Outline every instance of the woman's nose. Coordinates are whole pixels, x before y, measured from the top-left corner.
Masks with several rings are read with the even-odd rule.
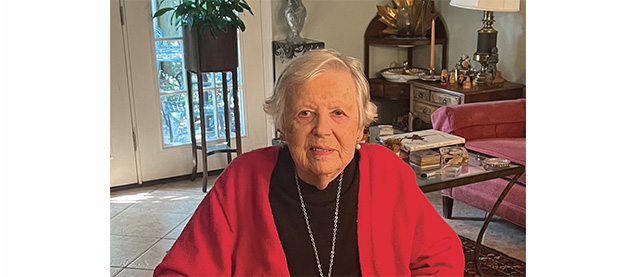
[[[318,115],[315,120],[315,125],[313,129],[313,134],[317,136],[324,136],[332,134],[331,129],[331,123],[330,119],[325,116],[322,116]]]

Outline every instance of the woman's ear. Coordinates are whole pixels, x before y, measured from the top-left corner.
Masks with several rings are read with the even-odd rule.
[[[283,132],[279,129],[275,130],[277,131],[278,137],[281,141],[285,141],[285,137]]]
[[[357,142],[362,141],[364,136],[364,132],[363,128],[360,128],[357,133]]]

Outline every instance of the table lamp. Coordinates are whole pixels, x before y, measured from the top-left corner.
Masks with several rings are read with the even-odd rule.
[[[449,5],[456,7],[468,9],[484,11],[484,16],[482,21],[484,25],[478,32],[477,45],[477,49],[472,59],[481,64],[481,69],[475,73],[474,80],[477,84],[492,81],[495,77],[497,70],[497,64],[499,60],[498,50],[496,46],[498,32],[492,27],[494,20],[493,12],[519,12],[520,0],[451,0]],[[491,79],[487,80],[489,74],[491,75]]]

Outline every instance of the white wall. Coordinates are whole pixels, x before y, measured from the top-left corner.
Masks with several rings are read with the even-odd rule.
[[[376,5],[388,5],[393,6],[392,1],[384,0],[303,0],[307,13],[306,23],[301,33],[302,37],[324,41],[327,48],[333,48],[347,55],[354,56],[363,62],[363,36],[369,22],[376,14]],[[526,84],[526,5],[525,0],[521,0],[520,12],[514,13],[495,13],[495,22],[493,26],[498,32],[498,46],[500,58],[498,69],[503,72],[504,78],[510,81]],[[435,11],[439,13],[446,26],[449,40],[447,66],[451,70],[462,54],[468,54],[471,58],[476,51],[477,39],[477,30],[482,27],[483,12],[458,8],[449,5],[449,0],[435,0]],[[405,50],[387,47],[371,47],[371,69],[370,75],[374,76],[377,71],[388,66],[393,62],[401,63],[406,59]],[[286,6],[286,0],[272,0],[272,31],[274,40],[282,40],[286,38],[289,28],[284,17],[283,11]],[[428,67],[429,49],[420,48],[415,53],[415,65]],[[436,64],[440,65],[440,52],[436,53]],[[479,68],[479,64],[473,61],[474,67]]]

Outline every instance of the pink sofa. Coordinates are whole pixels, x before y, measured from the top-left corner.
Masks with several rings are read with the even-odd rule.
[[[526,166],[526,99],[522,99],[472,103],[454,106],[444,106],[436,110],[431,116],[433,128],[441,131],[466,138],[465,148],[493,156],[509,159],[513,162]],[[485,211],[490,211],[498,197],[509,181],[502,179],[495,179],[441,191],[443,202],[443,217],[451,218],[454,199]],[[526,171],[511,189],[497,211],[496,215],[525,228],[526,224]]]

